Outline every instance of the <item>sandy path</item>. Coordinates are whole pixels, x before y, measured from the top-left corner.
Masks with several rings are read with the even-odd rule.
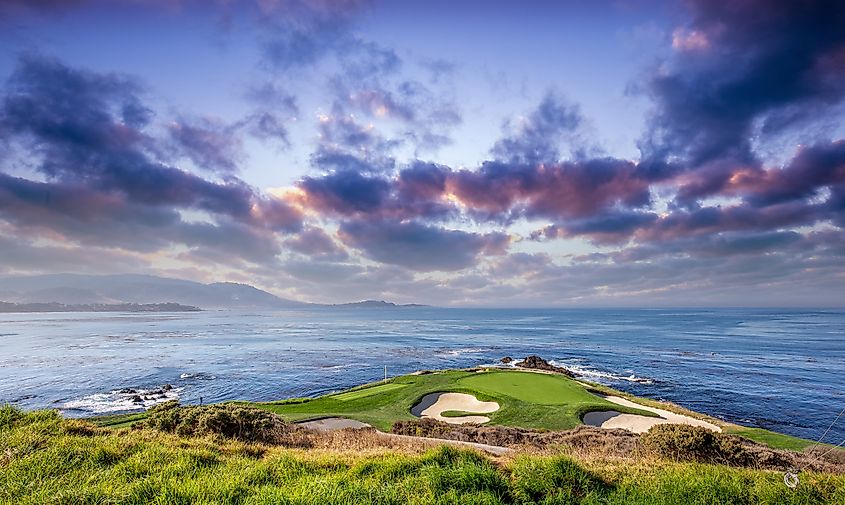
[[[584,424],[608,429],[619,428],[638,433],[644,433],[657,424],[684,424],[703,427],[718,432],[722,431],[720,427],[708,422],[662,409],[642,405],[617,396],[608,396],[604,399],[622,406],[653,412],[661,417],[655,418],[631,414],[622,413],[615,411],[605,411],[591,412],[585,415],[583,419]]]
[[[448,445],[458,447],[470,448],[483,451],[493,455],[499,456],[507,454],[514,450],[510,448],[470,442],[433,438],[391,434],[389,433],[377,432],[382,436],[390,438],[410,440],[418,441],[430,446],[435,447],[442,445]]]
[[[334,417],[299,423],[299,425],[309,429],[320,431],[333,431],[345,429],[357,429],[370,427],[369,424],[350,419]]]
[[[421,401],[411,409],[412,414],[418,417],[431,418],[450,424],[481,424],[491,421],[487,416],[477,416],[443,417],[442,413],[448,411],[460,411],[474,413],[489,413],[499,410],[499,404],[495,402],[482,402],[472,395],[461,393],[432,393],[423,397]]]

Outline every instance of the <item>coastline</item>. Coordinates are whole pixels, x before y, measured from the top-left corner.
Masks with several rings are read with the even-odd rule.
[[[589,426],[583,419],[587,414],[609,412],[620,417],[618,421],[601,427],[605,429],[624,429],[636,433],[642,433],[655,424],[668,424],[679,421],[683,424],[711,426],[714,431],[737,435],[776,449],[801,450],[816,445],[815,441],[773,431],[732,423],[668,402],[641,397],[577,377],[574,381],[580,384],[593,395],[618,399],[622,403],[619,410],[589,410],[579,414],[582,425]],[[273,411],[275,407],[300,405],[324,398],[362,392],[388,384],[403,377],[415,377],[457,372],[477,372],[481,370],[498,370],[554,376],[559,374],[549,370],[517,368],[498,365],[495,366],[475,367],[459,369],[419,370],[403,376],[367,383],[313,398],[291,398],[262,402],[228,402],[238,404],[253,405]],[[130,427],[146,418],[146,412],[131,413],[89,417],[85,419],[103,427],[114,428]],[[349,417],[318,413],[294,418],[296,422],[304,423],[332,419],[341,419],[372,426],[367,420],[354,416]],[[641,409],[639,414],[633,413],[635,409]],[[341,424],[341,428],[352,427]],[[643,413],[652,413],[644,417]],[[409,405],[408,412],[413,410]],[[683,419],[692,420],[687,423]]]

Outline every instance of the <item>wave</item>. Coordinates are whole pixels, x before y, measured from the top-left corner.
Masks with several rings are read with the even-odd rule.
[[[489,349],[475,348],[460,348],[456,349],[444,350],[439,352],[436,354],[443,356],[449,356],[456,357],[460,356],[464,354],[475,354],[485,352]]]
[[[598,370],[580,365],[562,363],[558,363],[554,361],[549,362],[556,366],[560,366],[569,370],[579,376],[589,378],[602,379],[606,381],[615,382],[624,381],[642,384],[653,384],[655,379],[637,376],[632,373],[628,375],[617,374],[612,372]]]
[[[187,373],[188,372],[180,374],[179,378],[184,380],[187,379],[210,380],[218,378],[214,375],[203,372]]]
[[[134,389],[128,388],[110,391],[106,393],[97,393],[63,403],[62,408],[68,410],[78,410],[96,414],[144,410],[162,402],[178,399],[183,388],[169,387],[165,387],[150,389]]]

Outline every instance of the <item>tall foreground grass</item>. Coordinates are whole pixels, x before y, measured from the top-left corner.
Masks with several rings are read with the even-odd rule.
[[[563,456],[544,457],[527,455],[496,461],[475,453],[445,447],[418,454],[413,447],[349,451],[343,447],[312,450],[296,450],[211,438],[187,438],[146,430],[106,431],[85,422],[61,419],[54,411],[21,412],[8,406],[0,409],[0,503],[17,504],[333,504],[359,503],[364,504],[600,504],[845,504],[845,477],[822,474],[802,474],[802,482],[796,490],[786,488],[779,473],[697,464],[682,464],[659,461],[638,462],[585,460],[580,462]]]

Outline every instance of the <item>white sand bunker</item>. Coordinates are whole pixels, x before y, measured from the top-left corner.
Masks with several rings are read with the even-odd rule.
[[[609,429],[623,429],[637,433],[644,433],[657,424],[684,424],[703,427],[721,433],[721,428],[711,423],[658,408],[641,405],[620,397],[608,396],[603,398],[618,405],[654,412],[661,417],[648,417],[639,415],[622,413],[615,411],[605,411],[591,412],[585,415],[583,419],[584,424]]]
[[[473,395],[461,393],[432,393],[423,397],[421,401],[411,409],[412,414],[418,417],[435,419],[451,424],[482,424],[491,420],[485,416],[475,416],[445,417],[441,414],[448,411],[456,411],[472,413],[490,413],[499,410],[499,404],[495,402],[481,402]]]

